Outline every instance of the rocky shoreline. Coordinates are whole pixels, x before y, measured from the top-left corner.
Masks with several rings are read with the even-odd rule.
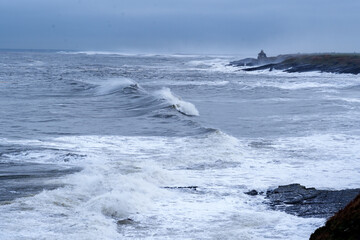
[[[239,67],[244,67],[240,70],[246,71],[269,70],[269,71],[276,70],[280,70],[291,73],[294,72],[305,72],[316,71],[332,73],[337,73],[360,74],[360,54],[338,54],[293,54],[281,55],[274,57],[259,56],[257,59],[253,58],[246,58],[241,60],[230,62],[229,65]]]
[[[325,226],[319,228],[310,236],[310,240],[324,240],[322,239],[331,240],[356,240],[360,239],[360,194],[352,201],[342,210],[337,213],[326,222]]]
[[[301,217],[310,217],[327,218],[332,217],[326,222],[325,226],[319,228],[311,235],[310,240],[318,240],[322,239],[333,240],[356,240],[360,239],[360,188],[356,189],[334,190],[318,190],[314,188],[307,188],[299,184],[290,184],[288,185],[280,186],[274,189],[270,189],[265,192],[259,192],[256,190],[252,190],[244,193],[252,196],[263,195],[265,196],[265,203],[272,209],[281,211]]]
[[[265,193],[258,192],[254,190],[245,193],[251,195],[265,194],[265,203],[275,210],[286,211],[284,212],[302,217],[309,217],[328,218],[343,208],[360,193],[360,189],[330,190],[318,190],[314,188],[307,188],[299,184],[292,184],[288,185],[280,186],[274,189],[270,189]]]

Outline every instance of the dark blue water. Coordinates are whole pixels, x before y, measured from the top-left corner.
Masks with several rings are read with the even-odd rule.
[[[224,238],[245,239],[255,235],[259,239],[305,239],[325,219],[303,219],[269,210],[262,204],[263,198],[252,202],[242,193],[248,189],[265,189],[282,184],[297,182],[313,187],[338,189],[359,186],[359,161],[360,134],[358,121],[360,113],[360,76],[314,73],[289,74],[280,72],[265,72],[245,73],[226,65],[235,57],[229,56],[142,55],[100,54],[53,52],[2,52],[0,54],[0,199],[3,216],[0,225],[0,239],[65,239],[117,239],[128,238],[215,239]],[[169,186],[188,186],[198,185],[201,191],[195,192],[165,188]],[[131,218],[133,222],[123,225],[116,221]],[[17,219],[18,225],[8,219]]]

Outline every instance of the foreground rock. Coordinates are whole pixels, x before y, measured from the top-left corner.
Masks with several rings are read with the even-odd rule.
[[[360,239],[360,194],[352,201],[342,210],[337,213],[327,221],[325,226],[318,229],[311,235],[310,240],[324,240],[322,239],[330,240],[356,240]]]
[[[327,190],[318,190],[314,188],[307,188],[299,184],[289,184],[291,185],[280,186],[277,188],[266,192],[267,203],[272,209],[284,211],[291,214],[303,217],[313,217],[326,218],[331,216],[338,211],[343,208],[360,193],[360,189],[351,189],[335,191]],[[249,191],[248,195],[255,195],[255,191]]]
[[[287,55],[280,55],[276,57],[270,57],[263,61],[251,61],[251,62],[247,59],[231,62],[230,65],[235,66],[254,66],[256,67],[244,68],[242,70],[246,71],[267,70],[282,70],[289,73],[294,72],[304,72],[315,71],[335,73],[341,73],[360,74],[360,54],[293,54]],[[245,64],[249,62],[251,64]]]

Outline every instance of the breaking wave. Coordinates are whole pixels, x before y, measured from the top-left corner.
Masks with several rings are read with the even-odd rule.
[[[159,91],[156,92],[156,93],[160,98],[165,100],[169,102],[176,110],[186,115],[191,116],[199,116],[199,113],[195,106],[191,103],[183,100],[179,97],[173,94],[169,88],[164,88]]]
[[[120,93],[119,97],[122,97],[127,99],[126,103],[119,103],[119,106],[125,107],[124,111],[125,110],[138,110],[142,109],[142,113],[145,114],[150,112],[154,110],[159,110],[167,107],[171,107],[183,114],[189,116],[199,116],[199,112],[193,104],[189,102],[183,100],[178,96],[172,93],[170,89],[165,87],[157,91],[153,92],[148,91],[135,81],[131,79],[127,78],[117,78],[98,82],[92,82],[91,84],[96,86],[92,89],[95,89],[95,95],[98,96],[113,95],[112,94]]]

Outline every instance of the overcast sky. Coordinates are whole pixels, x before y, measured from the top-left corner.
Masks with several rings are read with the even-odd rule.
[[[258,52],[262,48],[269,54],[307,52],[360,52],[360,0],[354,0],[253,0],[0,0],[0,48],[87,50],[132,52],[141,53],[227,53],[237,54]]]

